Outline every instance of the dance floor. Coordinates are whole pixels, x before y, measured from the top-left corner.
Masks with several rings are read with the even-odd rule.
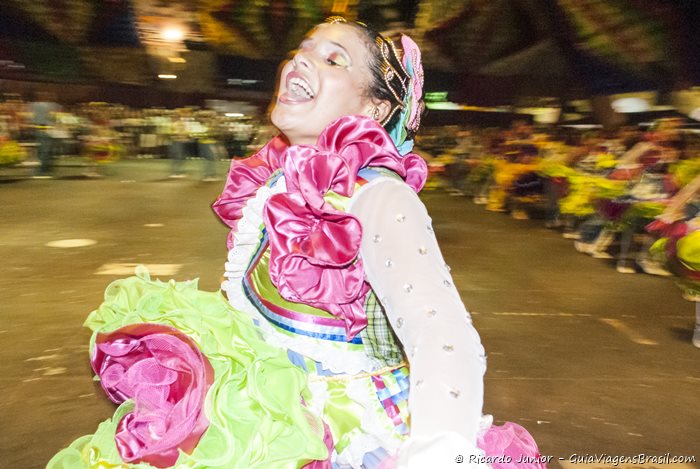
[[[542,455],[552,457],[551,467],[613,467],[611,458],[640,455],[698,456],[700,353],[690,342],[695,316],[694,304],[682,299],[671,278],[618,274],[610,261],[595,259],[575,251],[572,242],[545,228],[542,220],[514,220],[503,214],[488,213],[465,197],[454,197],[440,190],[423,194],[446,260],[488,353],[484,413],[492,414],[497,423],[510,419],[528,428],[538,441]],[[200,288],[214,291],[222,280],[226,230],[209,208],[224,182],[199,182],[199,161],[187,161],[190,178],[169,180],[167,160],[116,162],[101,179],[84,179],[72,168],[61,168],[55,180],[14,179],[10,173],[0,180],[0,258],[3,262],[0,277],[0,364],[0,468],[42,468],[54,453],[79,436],[93,432],[99,422],[111,416],[114,408],[91,378],[87,352],[89,332],[81,326],[87,314],[98,306],[108,282],[131,273],[135,265],[146,264],[159,278],[200,278]],[[619,467],[662,467],[648,462]],[[697,463],[665,467],[685,468],[700,467]]]

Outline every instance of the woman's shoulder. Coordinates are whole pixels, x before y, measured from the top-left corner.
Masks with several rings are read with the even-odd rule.
[[[412,186],[397,174],[383,168],[365,168],[358,173],[358,178],[363,178],[363,182],[353,195],[347,208],[348,212],[358,215],[369,210],[373,213],[382,212],[400,207],[412,207],[422,211],[426,209]]]

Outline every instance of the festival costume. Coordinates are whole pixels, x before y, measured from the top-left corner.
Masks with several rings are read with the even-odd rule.
[[[663,212],[653,221],[646,226],[646,230],[658,238],[650,249],[651,254],[659,261],[666,263],[669,267],[679,278],[679,285],[683,291],[684,297],[692,301],[700,300],[700,264],[699,260],[700,244],[700,204],[698,200],[698,193],[700,189],[700,174],[696,176],[673,196]]]
[[[108,467],[263,468],[395,467],[397,450],[399,467],[418,467],[428,460],[440,467],[440,457],[453,464],[455,453],[482,459],[459,467],[488,467],[486,455],[537,455],[537,446],[526,431],[513,423],[494,428],[481,414],[484,361],[483,350],[440,254],[427,214],[415,194],[425,180],[425,163],[416,155],[401,156],[385,131],[371,119],[352,115],[333,122],[321,135],[316,146],[287,146],[277,137],[250,159],[234,160],[225,190],[213,209],[232,229],[224,286],[230,305],[221,294],[198,291],[195,282],[151,281],[146,273],[112,283],[105,294],[105,301],[85,322],[94,332],[90,346],[92,365],[110,399],[121,403],[113,418],[102,423],[94,435],[81,438],[51,459],[48,468]],[[445,405],[454,406],[454,422],[431,422],[431,409]],[[407,247],[399,245],[402,231],[414,246],[415,259],[406,259]],[[442,368],[466,369],[465,373],[451,373],[454,382],[439,381]],[[386,210],[376,210],[377,199],[391,208],[394,217],[386,220]],[[423,268],[425,275],[410,282],[403,275]],[[496,468],[545,466],[538,462],[528,465],[491,464]],[[445,343],[430,344],[437,332]]]
[[[486,209],[490,211],[501,212],[506,211],[506,204],[509,194],[513,192],[513,186],[521,177],[537,170],[539,166],[537,162],[529,163],[512,162],[504,160],[495,160],[494,165],[493,184],[489,193]]]
[[[7,165],[7,166],[17,164],[26,159],[27,153],[20,145],[17,141],[4,137],[0,134],[0,167]]]
[[[49,462],[49,468],[102,467],[261,468],[400,468],[447,467],[459,453],[467,457],[465,467],[524,468],[540,468],[536,445],[528,433],[514,423],[492,428],[490,417],[482,418],[484,352],[439,251],[426,210],[415,194],[425,184],[426,164],[418,155],[410,154],[412,133],[419,127],[422,72],[417,45],[403,36],[404,61],[399,61],[392,42],[379,40],[386,81],[397,100],[387,120],[396,112],[400,123],[389,134],[377,121],[363,116],[345,116],[329,124],[314,145],[288,145],[278,136],[247,160],[233,160],[225,189],[212,208],[231,229],[223,290],[226,296],[198,291],[194,282],[153,282],[144,274],[117,282],[108,289],[105,302],[87,321],[93,329],[92,365],[109,397],[122,403],[113,419],[102,424],[95,435],[81,438]],[[534,458],[532,464],[498,464],[486,459],[486,455]],[[435,336],[445,339],[444,344],[433,344]]]

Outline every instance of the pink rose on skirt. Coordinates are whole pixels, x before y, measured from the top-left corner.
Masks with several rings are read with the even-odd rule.
[[[477,446],[483,450],[487,456],[496,458],[508,455],[509,463],[495,461],[492,465],[493,469],[546,469],[545,459],[540,456],[538,447],[533,438],[525,428],[513,422],[507,422],[501,426],[491,426],[484,435],[478,438]]]
[[[110,399],[119,404],[130,398],[135,402],[134,410],[124,416],[118,425],[115,440],[120,455],[125,462],[132,463],[145,462],[157,467],[169,467],[175,464],[181,450],[189,454],[193,451],[209,424],[203,410],[204,399],[214,377],[213,369],[194,342],[182,333],[167,326],[152,324],[138,324],[124,327],[107,334],[98,334],[95,349],[91,360],[93,369],[100,378],[102,386]]]

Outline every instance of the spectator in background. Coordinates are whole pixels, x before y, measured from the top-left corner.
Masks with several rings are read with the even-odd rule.
[[[37,157],[39,161],[39,166],[35,178],[50,178],[53,167],[53,138],[50,133],[55,125],[55,113],[59,111],[60,107],[56,103],[52,101],[50,93],[40,92],[35,100],[29,105],[30,119],[30,123],[34,133],[37,151]]]
[[[189,139],[189,134],[185,115],[185,111],[181,111],[174,116],[170,127],[170,142],[168,148],[168,156],[171,161],[171,173],[170,178],[181,178],[185,177],[183,170],[183,166],[185,158],[186,145]]]

